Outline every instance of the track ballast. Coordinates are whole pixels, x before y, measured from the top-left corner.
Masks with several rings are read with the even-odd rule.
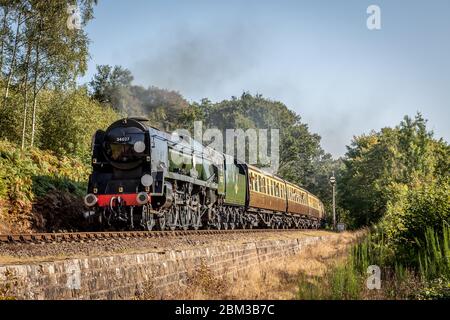
[[[302,229],[280,229],[276,230],[272,229],[232,229],[227,230],[188,230],[166,231],[127,231],[95,232],[66,232],[54,233],[10,234],[0,235],[0,243],[43,243],[66,242],[76,242],[87,241],[108,240],[134,238],[170,238],[183,236],[202,235],[233,234],[246,233],[275,232],[285,232],[302,231]]]

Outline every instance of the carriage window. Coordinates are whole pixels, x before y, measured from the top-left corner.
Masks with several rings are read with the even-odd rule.
[[[262,179],[261,192],[265,193],[266,192],[265,183],[265,178],[263,177]]]
[[[260,192],[261,190],[261,176],[258,175],[257,182],[257,186],[256,191]]]

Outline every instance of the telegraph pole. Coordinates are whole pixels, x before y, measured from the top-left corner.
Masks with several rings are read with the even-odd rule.
[[[333,230],[336,230],[336,208],[335,197],[336,179],[333,171],[332,175],[330,178],[330,182],[332,186],[332,197],[333,215]]]

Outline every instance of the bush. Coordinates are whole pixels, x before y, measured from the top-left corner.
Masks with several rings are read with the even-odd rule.
[[[416,239],[416,249],[412,252],[417,259],[410,261],[401,260],[393,248],[386,245],[387,240],[382,228],[374,226],[364,239],[353,246],[347,259],[339,262],[325,273],[323,277],[317,277],[312,281],[302,274],[299,279],[299,298],[306,299],[440,299],[450,299],[450,251],[449,244],[450,226],[445,224],[439,228],[435,229],[429,228],[425,231],[425,240]],[[381,285],[380,290],[369,290],[366,285],[368,277],[367,269],[372,265],[380,267]]]
[[[407,189],[403,188],[388,204],[388,208],[386,216],[382,224],[388,238],[388,245],[394,247],[400,259],[417,262],[417,257],[414,252],[418,250],[418,243],[424,243],[427,239],[427,230],[438,230],[442,233],[442,225],[445,223],[450,223],[450,185],[448,177],[442,181],[425,184],[420,184],[416,187]]]
[[[6,141],[0,141],[0,231],[17,232],[31,231],[36,230],[36,215],[32,207],[39,199],[50,191],[60,191],[80,195],[85,192],[87,179],[90,167],[76,159],[63,156],[58,157],[53,153],[31,148],[22,151],[17,145]]]
[[[38,138],[39,144],[37,145],[43,149],[50,150],[59,155],[73,156],[81,159],[86,162],[90,162],[90,150],[92,137],[96,130],[101,129],[106,129],[109,125],[120,117],[114,110],[109,107],[100,104],[88,97],[84,89],[82,89],[66,93],[58,94],[56,99],[52,100],[42,113],[41,122]]]
[[[37,101],[35,131],[33,145],[38,148],[52,151],[56,154],[80,158],[84,161],[89,161],[89,155],[91,139],[96,130],[105,128],[121,116],[109,106],[101,104],[89,97],[86,89],[82,87],[77,89],[64,91],[47,90],[40,93]],[[0,103],[0,139],[6,139],[19,145],[23,144],[22,140],[24,120],[24,98],[12,88],[9,97],[4,103]],[[30,146],[32,138],[32,117],[33,101],[28,101],[24,143],[25,147]],[[0,90],[3,89],[0,81]]]

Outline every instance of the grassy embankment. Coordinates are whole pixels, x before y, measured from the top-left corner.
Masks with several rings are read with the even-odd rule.
[[[441,230],[428,229],[424,241],[418,241],[416,254],[417,260],[405,265],[397,260],[395,251],[389,246],[382,231],[378,230],[351,232],[339,234],[319,244],[307,248],[297,255],[259,265],[232,277],[216,278],[204,263],[190,274],[185,289],[171,296],[164,297],[168,299],[312,299],[316,300],[331,299],[448,299],[450,295],[450,253],[449,244],[450,228],[445,224]],[[381,273],[381,288],[369,290],[367,286],[369,275],[366,270],[372,265],[379,265]],[[156,299],[151,285],[146,287],[140,299]]]
[[[351,245],[365,234],[365,230],[356,232],[346,232],[339,234],[328,233],[328,238],[317,244],[305,247],[296,255],[258,264],[235,274],[223,277],[216,277],[206,264],[201,264],[197,269],[190,272],[186,286],[182,287],[180,291],[169,296],[164,296],[164,299],[296,299],[298,292],[298,280],[303,274],[312,277],[324,275],[336,262],[344,259]],[[153,284],[149,283],[144,289],[142,295],[136,298],[143,299],[160,299],[159,294],[155,292]]]

